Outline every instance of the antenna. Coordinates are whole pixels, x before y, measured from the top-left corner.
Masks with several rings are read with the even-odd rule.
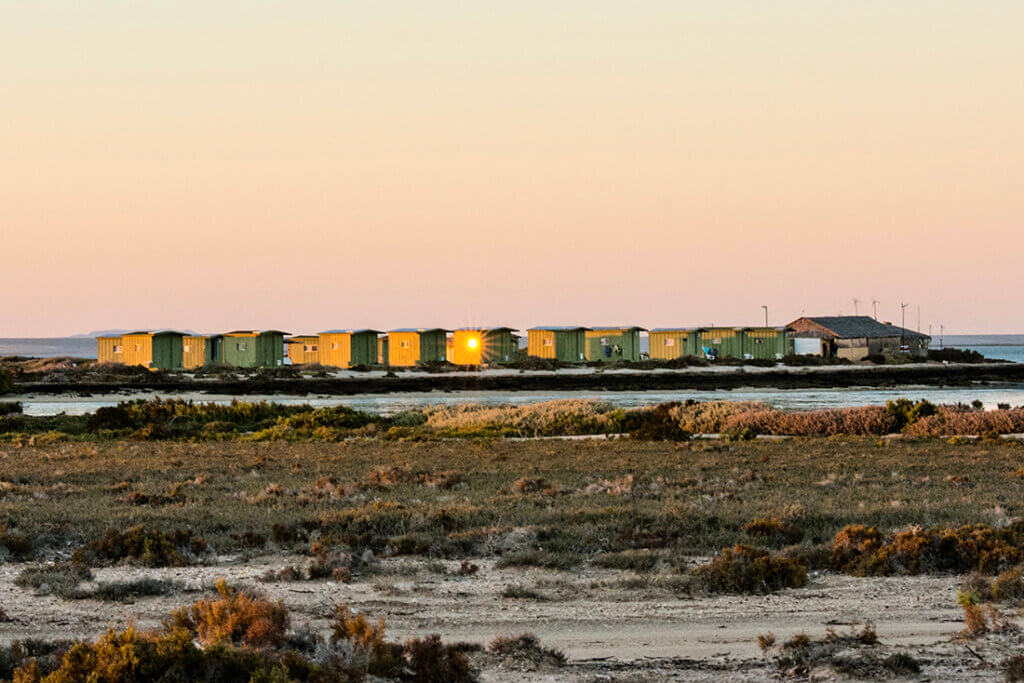
[[[853,298],[854,314],[859,316],[858,305],[860,302],[860,300],[856,298]]]
[[[877,300],[872,299],[872,304],[874,312],[874,317],[877,322],[878,319],[877,306],[880,302]]]

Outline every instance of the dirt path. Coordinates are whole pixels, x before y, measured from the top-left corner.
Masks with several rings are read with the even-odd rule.
[[[333,605],[344,602],[368,614],[385,619],[390,637],[400,639],[437,631],[447,640],[486,643],[495,636],[535,632],[544,644],[565,651],[571,666],[557,671],[485,668],[483,680],[608,680],[626,673],[640,675],[640,680],[719,680],[726,671],[731,679],[763,680],[776,670],[757,648],[757,636],[772,631],[780,642],[799,632],[820,638],[829,626],[840,632],[872,620],[884,647],[902,649],[927,662],[938,681],[946,673],[962,679],[998,680],[998,671],[984,664],[952,640],[964,625],[956,604],[956,577],[855,578],[828,574],[813,575],[809,587],[765,596],[679,596],[641,574],[587,568],[573,573],[531,569],[496,569],[491,562],[478,562],[480,569],[474,576],[455,576],[456,563],[447,563],[443,574],[438,564],[414,560],[390,560],[380,563],[373,575],[348,584],[325,582],[258,583],[257,579],[266,569],[306,563],[303,557],[278,557],[220,561],[216,566],[169,569],[111,568],[95,571],[98,583],[144,577],[180,580],[187,589],[172,596],[141,599],[133,604],[63,599],[16,587],[13,582],[24,565],[11,564],[0,566],[0,600],[12,621],[0,625],[0,639],[92,637],[132,620],[142,628],[155,627],[172,608],[192,602],[220,576],[235,585],[254,584],[292,609],[293,623],[324,630]],[[539,599],[503,598],[501,593],[512,584],[537,593]]]

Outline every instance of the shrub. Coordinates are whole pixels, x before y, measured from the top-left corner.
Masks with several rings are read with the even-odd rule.
[[[894,533],[885,539],[874,527],[851,525],[841,530],[833,540],[832,569],[860,576],[949,571],[964,573],[972,571],[991,574],[1018,563],[1024,560],[1024,522],[1017,522],[1007,527],[998,529],[984,525],[971,525],[954,528],[936,528],[927,530],[917,527]]]
[[[943,348],[941,349],[929,349],[927,353],[927,360],[934,361],[956,363],[980,363],[986,360],[983,354],[973,350],[953,348]]]
[[[0,416],[19,415],[23,412],[22,404],[19,402],[4,402],[0,401]]]
[[[172,613],[168,625],[169,630],[182,629],[193,635],[206,646],[225,643],[254,649],[279,647],[284,643],[289,622],[288,614],[282,602],[272,602],[261,597],[230,588],[223,578],[216,582],[216,588],[219,598],[214,600],[200,600],[190,607],[182,608]]]
[[[505,587],[501,593],[502,598],[510,599],[531,600],[542,602],[550,599],[536,590],[519,585],[510,585]]]
[[[785,588],[805,586],[807,582],[807,574],[806,567],[800,559],[771,554],[768,550],[758,549],[737,543],[734,547],[725,549],[708,563],[693,570],[692,574],[698,578],[709,591],[725,593],[766,593]]]
[[[886,407],[886,411],[895,419],[897,430],[902,430],[923,418],[935,415],[937,411],[936,407],[931,403],[923,399],[915,403],[905,398],[900,398],[895,400],[888,400]]]
[[[183,590],[183,586],[180,582],[153,578],[142,578],[121,582],[102,583],[89,593],[87,597],[107,601],[115,601],[126,602],[145,597],[172,595]]]
[[[0,546],[6,548],[9,553],[19,559],[28,559],[32,557],[33,553],[33,543],[30,537],[22,533],[9,531],[5,529],[0,530]]]
[[[615,553],[603,553],[594,557],[590,562],[595,566],[609,569],[630,570],[644,572],[653,569],[659,557],[649,550],[628,550]]]
[[[78,587],[81,582],[92,580],[92,573],[87,566],[67,562],[44,566],[27,567],[21,571],[16,579],[15,584],[23,588],[31,588],[43,594],[54,594],[64,598],[76,598],[85,597]]]
[[[543,647],[537,637],[530,633],[524,633],[515,637],[498,636],[491,641],[487,648],[488,652],[497,656],[527,661],[536,664],[544,663],[560,667],[567,663],[567,658],[563,652],[552,648]]]
[[[443,644],[438,634],[432,634],[420,639],[410,639],[405,642],[403,650],[404,657],[411,671],[407,679],[418,683],[464,683],[475,680],[468,658],[454,646]]]
[[[495,565],[497,568],[520,567],[535,567],[547,569],[566,570],[574,568],[580,564],[581,559],[578,555],[566,553],[560,553],[538,550],[525,550],[502,556]]]
[[[393,676],[400,666],[401,647],[387,642],[384,637],[385,629],[384,620],[380,619],[376,625],[371,624],[364,615],[352,613],[346,605],[337,605],[335,609],[331,627],[332,633],[331,638],[332,642],[346,642],[363,652],[368,658],[368,672],[378,676]]]
[[[790,521],[781,521],[773,516],[756,518],[742,527],[743,532],[749,536],[762,539],[769,545],[778,546],[799,543],[803,537],[803,531]]]
[[[1011,683],[1018,683],[1024,680],[1024,655],[1014,655],[1003,661],[1001,667],[1005,680]]]
[[[643,441],[674,441],[679,442],[689,440],[692,435],[681,427],[674,411],[683,404],[677,402],[673,403],[660,404],[650,409],[636,412],[630,421],[632,423],[629,433],[630,438]]]
[[[84,564],[114,562],[125,560],[134,561],[148,567],[186,566],[188,562],[186,555],[197,555],[206,551],[206,543],[202,538],[193,536],[190,530],[177,529],[167,533],[145,525],[138,525],[121,532],[111,528],[104,536],[76,550],[73,559]]]
[[[921,669],[919,662],[913,656],[900,652],[891,654],[882,660],[882,667],[892,674],[898,676],[907,676],[919,674]]]
[[[11,372],[0,367],[0,395],[11,392],[13,389],[13,376]]]

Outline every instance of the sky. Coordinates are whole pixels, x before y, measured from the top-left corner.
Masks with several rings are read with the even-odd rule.
[[[907,302],[907,325],[951,333],[1024,332],[1022,257],[1024,253],[1024,3],[1014,0],[963,2],[936,0],[640,2],[268,1],[0,0],[0,336],[57,336],[110,328],[279,329],[297,333],[348,327],[592,324],[657,326],[764,323],[783,324],[803,315],[867,313],[876,299],[880,318],[900,322],[900,302]]]

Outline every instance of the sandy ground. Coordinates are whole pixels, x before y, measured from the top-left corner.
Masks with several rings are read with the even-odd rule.
[[[841,632],[870,620],[876,625],[883,652],[906,651],[923,664],[922,680],[1002,680],[996,664],[1012,651],[1024,652],[1016,636],[961,642],[962,614],[956,603],[957,577],[856,578],[813,573],[809,587],[763,596],[680,596],[633,572],[587,568],[571,572],[516,568],[498,569],[484,560],[475,576],[456,576],[457,562],[445,563],[447,574],[421,560],[386,560],[378,563],[373,575],[357,577],[352,584],[317,581],[263,584],[257,579],[266,569],[305,564],[308,558],[274,556],[249,559],[225,558],[210,566],[164,569],[118,567],[95,570],[95,581],[110,582],[145,576],[179,580],[187,589],[172,596],[141,599],[132,605],[90,599],[70,601],[16,587],[13,582],[24,565],[0,565],[0,602],[12,621],[0,624],[0,639],[92,637],[133,620],[140,627],[155,627],[171,609],[194,601],[221,576],[234,585],[253,585],[290,607],[294,624],[325,630],[333,605],[344,602],[357,610],[386,620],[390,637],[397,639],[437,632],[447,640],[486,643],[495,636],[534,632],[544,644],[565,651],[570,665],[558,669],[482,661],[482,680],[763,680],[779,676],[778,667],[757,648],[756,636],[771,631],[781,641],[799,632],[821,638],[829,625]],[[538,591],[546,600],[501,598],[504,587],[514,584]],[[816,679],[830,679],[830,671],[816,671]]]

